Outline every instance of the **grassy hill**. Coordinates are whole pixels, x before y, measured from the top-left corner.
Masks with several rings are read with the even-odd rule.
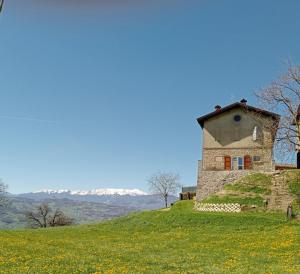
[[[193,202],[178,202],[170,211],[152,211],[137,213],[100,224],[86,225],[68,228],[37,230],[0,231],[0,273],[300,273],[300,224],[295,221],[289,222],[285,220],[284,214],[252,212],[231,214],[225,213],[203,213],[193,211]]]

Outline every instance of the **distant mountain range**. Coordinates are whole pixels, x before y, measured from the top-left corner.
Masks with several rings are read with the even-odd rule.
[[[104,188],[102,189],[97,189],[85,191],[83,190],[78,190],[74,191],[68,190],[43,190],[35,192],[32,193],[36,194],[40,194],[42,193],[51,194],[61,194],[80,195],[95,195],[99,196],[106,195],[120,195],[122,196],[127,195],[134,196],[145,195],[149,195],[145,192],[137,189],[122,189],[108,188]]]
[[[0,209],[0,229],[22,228],[27,226],[25,212],[34,210],[40,203],[48,203],[54,209],[58,208],[62,210],[69,216],[73,218],[77,224],[97,222],[125,215],[131,212],[146,210],[152,210],[162,208],[164,204],[159,195],[151,195],[137,189],[94,189],[96,190],[83,191],[61,190],[43,190],[35,192],[13,195],[9,194],[9,202],[7,206]],[[178,197],[170,196],[171,203],[176,201]]]

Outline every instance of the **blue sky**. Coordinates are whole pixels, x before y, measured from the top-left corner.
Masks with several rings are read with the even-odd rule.
[[[286,69],[285,61],[289,59],[295,64],[300,64],[300,53],[299,18],[300,2],[296,0],[284,1],[265,0],[241,1],[185,1],[173,0],[159,1],[111,0],[64,1],[11,0],[5,2],[4,12],[0,15],[0,129],[0,176],[9,186],[9,190],[14,193],[33,191],[46,188],[59,189],[87,189],[107,187],[136,188],[147,190],[146,177],[159,170],[179,172],[184,185],[196,184],[197,161],[201,156],[201,130],[196,121],[196,117],[211,111],[216,104],[224,105],[245,97],[250,103],[255,104],[254,91],[267,85]]]

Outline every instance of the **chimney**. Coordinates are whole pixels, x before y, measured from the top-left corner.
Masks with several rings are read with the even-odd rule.
[[[241,103],[244,105],[248,104],[247,103],[247,100],[243,98],[240,102]]]
[[[221,110],[221,106],[220,105],[216,105],[215,107],[215,111],[220,111]]]

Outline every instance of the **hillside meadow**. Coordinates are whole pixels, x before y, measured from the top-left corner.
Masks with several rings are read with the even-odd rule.
[[[193,211],[193,202],[178,202],[170,211],[151,211],[135,214],[98,224],[62,228],[30,230],[0,231],[0,273],[300,273],[300,225],[297,221],[287,222],[283,214],[257,213],[202,213]]]

